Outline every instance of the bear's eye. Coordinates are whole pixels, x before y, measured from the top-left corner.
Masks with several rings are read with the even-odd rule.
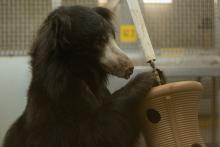
[[[102,36],[102,40],[100,41],[106,42],[104,43],[108,42],[109,37],[107,35],[103,35],[105,36]]]
[[[116,31],[114,30],[112,30],[112,34],[114,39],[116,39]]]
[[[114,30],[114,32],[115,38],[119,33],[119,31],[118,30]]]
[[[108,42],[109,38],[107,35],[103,35],[103,36],[98,37],[96,43],[97,45],[102,46],[106,46],[104,45]]]
[[[101,36],[100,36],[95,39],[96,41],[94,43],[95,47],[101,49],[105,47],[109,40],[109,36],[105,35]]]

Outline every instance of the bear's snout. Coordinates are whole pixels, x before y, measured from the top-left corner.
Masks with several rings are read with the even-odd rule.
[[[112,40],[109,42],[111,43],[106,46],[105,51],[102,58],[101,57],[101,62],[105,71],[109,73],[118,77],[124,78],[127,79],[130,77],[133,72],[134,66],[132,62],[128,56],[118,47],[114,40]]]
[[[125,73],[125,78],[127,79],[131,78],[130,77],[133,73],[134,67],[131,67],[127,69]]]

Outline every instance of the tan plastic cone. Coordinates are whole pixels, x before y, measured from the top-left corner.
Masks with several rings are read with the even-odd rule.
[[[141,105],[141,114],[142,126],[144,130],[144,134],[146,142],[148,147],[206,147],[200,133],[198,119],[199,99],[201,95],[203,87],[199,82],[191,81],[185,81],[183,82],[179,82],[162,85],[157,87],[153,88],[144,101]]]

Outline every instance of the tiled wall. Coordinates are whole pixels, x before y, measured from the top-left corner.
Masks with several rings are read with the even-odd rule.
[[[62,5],[85,5],[83,6],[93,7],[97,6],[98,1],[96,0],[63,0],[62,3]]]
[[[213,48],[214,44],[214,0],[174,0],[172,4],[145,4],[144,6],[145,18],[146,22],[152,42],[155,48],[175,48],[179,47],[190,48]]]
[[[0,50],[4,50],[3,55],[6,54],[23,54],[23,52],[27,52],[30,48],[31,43],[33,39],[33,36],[37,29],[51,9],[51,0],[0,0]],[[11,52],[11,51],[15,51],[16,52]]]
[[[215,48],[219,43],[215,40],[219,37],[219,24],[215,23],[216,20],[219,20],[216,13],[219,8],[217,8],[217,3],[214,3],[214,0],[173,0],[173,3],[167,4],[144,4],[142,0],[138,0],[140,1],[142,10],[151,41],[155,50],[158,56],[161,50],[166,52],[171,51],[173,55],[177,49],[177,53],[183,53],[189,55],[197,55],[201,53],[206,53],[214,54]],[[119,14],[120,18],[120,24],[133,24],[132,18],[131,18],[126,1],[121,1],[121,9]],[[119,42],[121,48],[124,48],[129,51],[137,50],[140,46],[139,42],[133,43],[127,43]],[[170,48],[172,50],[166,50]]]
[[[195,50],[196,48],[203,49],[209,49],[215,47],[215,41],[218,36],[216,32],[219,30],[218,27],[214,27],[216,18],[218,17],[214,8],[217,8],[217,4],[214,3],[214,0],[173,0],[173,3],[169,4],[143,4],[142,0],[140,0],[141,5],[151,40],[154,48],[191,48],[191,50]],[[52,0],[1,0],[0,3],[0,51],[4,50],[6,54],[15,54],[17,51],[26,52],[30,49],[30,46],[33,39],[33,36],[39,26],[48,13],[52,10]],[[117,16],[119,18],[118,27],[122,24],[132,24],[132,20],[125,0],[121,0],[121,9]],[[93,7],[97,5],[97,0],[62,0],[62,5],[75,5],[75,4]],[[129,50],[140,48],[139,43],[120,43],[120,46]],[[16,52],[10,52],[15,50]]]
[[[52,6],[53,0],[0,0],[0,56],[3,55],[26,55],[30,48],[36,32],[42,22],[48,14],[52,9]],[[63,0],[61,5],[83,5],[93,7],[97,5],[97,1],[95,0]]]

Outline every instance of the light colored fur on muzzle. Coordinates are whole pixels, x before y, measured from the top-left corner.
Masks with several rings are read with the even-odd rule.
[[[105,50],[101,59],[101,63],[102,63],[105,70],[109,73],[116,76],[128,79],[133,72],[133,67],[134,67],[132,62],[128,57],[118,46],[114,38],[110,37],[108,44],[105,46]]]

